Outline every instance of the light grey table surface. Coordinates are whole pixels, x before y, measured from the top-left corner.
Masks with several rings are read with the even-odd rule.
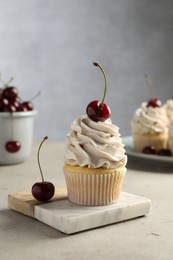
[[[125,259],[137,259],[141,260],[158,259],[173,259],[173,164],[166,165],[144,161],[130,157],[127,166],[128,168],[123,187],[123,191],[146,197],[152,200],[152,208],[149,215],[131,220],[70,235],[66,235],[36,220],[16,212],[8,208],[7,198],[8,194],[24,190],[29,190],[36,181],[40,181],[40,177],[36,159],[38,144],[35,142],[31,157],[23,163],[11,166],[0,166],[0,259],[17,260],[23,259],[36,260],[55,260],[71,260],[106,259],[110,260]],[[63,165],[63,160],[64,142],[51,142],[47,141],[42,150],[40,156],[45,179],[51,181],[55,184],[60,186],[64,186],[65,182],[62,169]]]

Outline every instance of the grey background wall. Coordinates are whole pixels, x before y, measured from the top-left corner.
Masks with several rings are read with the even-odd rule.
[[[39,112],[35,122],[34,139],[38,140],[47,134],[51,140],[63,140],[74,118],[85,113],[85,108],[90,101],[102,98],[103,90],[103,78],[99,71],[92,64],[93,60],[99,62],[105,69],[108,79],[108,92],[106,102],[111,106],[113,123],[119,126],[123,136],[130,134],[130,120],[134,111],[142,101],[149,99],[150,93],[143,75],[148,73],[152,79],[158,97],[164,102],[173,95],[173,2],[168,0],[87,0],[83,1],[79,0],[0,0],[0,71],[6,81],[12,76],[16,77],[13,84],[19,88],[21,96],[25,99],[29,99],[41,90],[41,96],[34,101],[35,107]]]

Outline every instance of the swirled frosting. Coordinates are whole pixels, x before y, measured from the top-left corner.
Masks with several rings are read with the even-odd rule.
[[[167,114],[168,117],[171,122],[173,121],[173,99],[169,99],[169,101],[168,99],[165,105],[165,107]]]
[[[167,133],[168,129],[169,121],[166,111],[164,107],[156,107],[154,108],[150,106],[148,108],[146,102],[144,102],[140,105],[142,106],[135,111],[131,124],[133,133],[151,134],[162,133]]]
[[[89,119],[85,114],[75,119],[71,126],[71,131],[67,135],[67,141],[65,149],[65,164],[76,165],[83,167],[85,166],[91,168],[115,168],[125,166],[127,161],[127,156],[125,155],[125,151],[123,147],[122,140],[119,133],[119,128],[111,123],[111,120],[109,119],[104,122],[95,122]]]
[[[173,122],[171,123],[170,124],[168,130],[169,136],[173,137]]]

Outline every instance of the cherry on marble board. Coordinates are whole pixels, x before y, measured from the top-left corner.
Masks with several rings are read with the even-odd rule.
[[[55,191],[55,187],[51,182],[47,181],[45,181],[43,175],[40,163],[40,151],[41,147],[45,140],[49,139],[48,138],[46,135],[40,144],[38,150],[37,156],[38,164],[42,180],[41,182],[36,182],[32,187],[31,191],[34,198],[39,201],[44,202],[45,202],[51,199],[54,195]]]

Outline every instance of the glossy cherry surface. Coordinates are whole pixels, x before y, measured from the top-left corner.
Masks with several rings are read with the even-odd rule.
[[[16,111],[21,112],[27,111],[27,108],[25,106],[21,105],[19,105],[16,109]]]
[[[4,108],[5,109],[8,107],[9,103],[9,102],[5,97],[4,99],[1,95],[0,100],[0,112],[4,112]]]
[[[92,101],[92,102],[88,104],[86,111],[89,118],[94,121],[98,122],[99,121],[103,121],[107,120],[110,116],[111,112],[110,108],[105,104],[100,104],[102,103],[97,100],[96,100]]]
[[[156,98],[152,98],[154,99],[150,99],[147,104],[147,107],[151,107],[156,108],[157,107],[161,107],[161,105],[162,105],[160,100]]]
[[[14,79],[12,78],[11,78],[8,83],[4,83],[4,81],[0,80],[3,82],[4,86],[4,88],[0,88],[0,112],[17,112],[30,111],[34,109],[33,103],[31,101],[22,101],[22,100],[19,95],[18,90],[16,87],[7,85]],[[39,96],[41,92],[38,92],[32,99],[32,100]]]
[[[107,88],[106,75],[103,69],[98,63],[94,62],[93,61],[93,65],[100,68],[98,69],[102,70],[101,71],[103,75],[104,79],[104,84],[105,82],[104,89],[104,94],[101,102],[97,100],[95,100],[89,103],[86,109],[86,112],[89,118],[92,120],[96,122],[100,121],[104,122],[106,120],[110,117],[111,111],[110,109],[104,102],[106,95]]]
[[[152,107],[154,108],[161,107],[162,103],[161,105],[161,101],[154,97],[156,96],[155,93],[153,84],[149,76],[148,76],[146,73],[145,78],[147,81],[149,88],[151,92],[151,96],[152,98],[148,101],[147,106],[148,107]]]
[[[18,92],[17,88],[12,86],[9,86],[7,87],[3,90],[2,95],[3,97],[9,100],[13,100],[18,96]]]
[[[51,182],[45,181],[43,182],[36,182],[32,187],[32,194],[36,200],[40,201],[45,202],[49,200],[53,197],[55,192],[55,188],[53,184]]]
[[[8,104],[5,108],[4,106],[3,112],[16,112],[16,107],[12,104]]]
[[[147,146],[143,148],[142,153],[148,154],[152,154],[150,155],[154,154],[152,155],[156,154],[156,150],[154,146]]]
[[[30,111],[33,110],[33,105],[31,101],[24,101],[26,102],[22,102],[21,105],[26,108],[26,110]]]
[[[38,150],[37,156],[38,164],[42,180],[42,182],[36,182],[32,187],[31,191],[33,196],[36,200],[45,202],[49,200],[53,197],[55,192],[55,188],[54,186],[51,182],[45,181],[43,175],[40,162],[40,150],[42,146],[42,145],[48,138],[46,135],[40,144]]]
[[[20,101],[18,99],[14,99],[11,101],[9,101],[9,104],[13,106],[17,109],[19,107]]]
[[[5,149],[10,153],[15,153],[19,151],[21,147],[21,145],[19,141],[17,141],[13,140],[15,141],[11,140],[13,141],[8,141],[5,145]]]

